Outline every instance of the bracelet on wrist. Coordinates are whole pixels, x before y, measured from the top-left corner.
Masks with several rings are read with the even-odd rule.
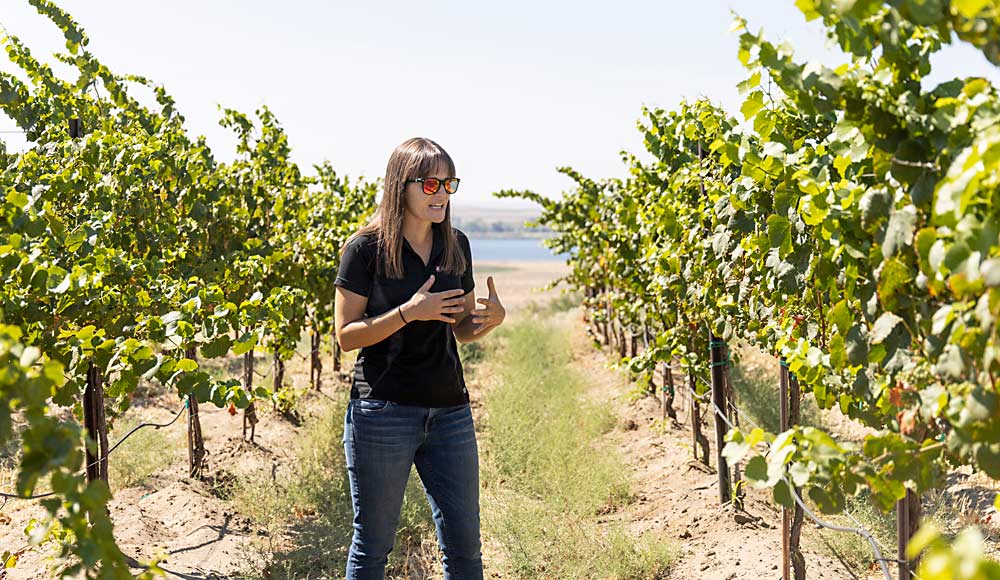
[[[403,315],[402,311],[401,310],[401,306],[397,306],[397,310],[399,313],[400,317],[404,323],[404,324],[408,324],[408,322]]]

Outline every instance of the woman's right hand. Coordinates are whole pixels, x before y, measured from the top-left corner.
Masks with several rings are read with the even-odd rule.
[[[406,322],[418,320],[437,320],[455,324],[455,320],[445,314],[463,312],[465,303],[464,292],[461,288],[437,292],[429,292],[430,288],[433,284],[435,277],[433,273],[416,293],[405,303],[400,307]]]

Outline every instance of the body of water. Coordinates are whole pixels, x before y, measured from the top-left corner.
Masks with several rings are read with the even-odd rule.
[[[566,255],[554,255],[551,250],[545,247],[542,240],[538,238],[482,239],[470,238],[470,242],[474,261],[499,261],[503,260],[522,261],[565,261]]]

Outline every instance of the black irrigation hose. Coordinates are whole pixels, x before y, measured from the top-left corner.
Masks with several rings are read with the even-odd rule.
[[[122,443],[132,435],[139,430],[146,427],[153,427],[157,429],[168,427],[175,423],[180,417],[188,406],[189,395],[185,397],[184,404],[171,421],[163,424],[151,423],[143,423],[135,427],[113,445],[108,451],[105,457],[109,457],[114,450]],[[50,492],[28,496],[22,496],[14,494],[0,492],[0,497],[4,498],[4,503],[0,505],[0,512],[9,499],[34,500],[54,495],[57,492]],[[84,473],[88,468],[101,462],[105,458],[100,458],[85,467],[79,473]]]

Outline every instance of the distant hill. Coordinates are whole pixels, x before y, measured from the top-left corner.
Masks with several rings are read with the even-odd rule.
[[[547,227],[528,228],[524,224],[540,216],[540,210],[534,209],[518,209],[475,206],[461,206],[455,208],[452,218],[453,224],[471,237],[484,238],[505,238],[548,237],[553,232]]]

